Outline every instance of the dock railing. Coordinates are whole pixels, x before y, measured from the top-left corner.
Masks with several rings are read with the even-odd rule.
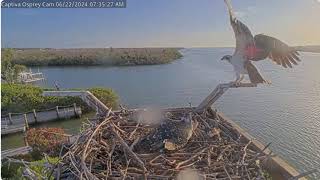
[[[40,72],[34,73],[30,71],[31,72],[23,72],[19,74],[19,81],[23,83],[30,83],[38,81],[42,81],[46,79],[45,78],[43,74],[43,73]]]
[[[104,116],[109,113],[111,112],[109,108],[96,97],[90,92],[88,91],[44,91],[43,94],[43,96],[49,96],[64,97],[68,96],[73,97],[79,97],[90,107],[96,110],[97,112],[100,116]]]
[[[38,111],[34,109],[32,111],[21,113],[8,113],[7,115],[1,116],[1,135],[11,134],[19,132],[22,132],[29,128],[30,123],[31,124],[36,124],[42,122],[46,122],[58,119],[74,117],[80,117],[82,113],[81,108],[76,105],[77,104],[71,104],[73,105],[65,106],[58,106],[51,108],[43,110],[38,110]]]

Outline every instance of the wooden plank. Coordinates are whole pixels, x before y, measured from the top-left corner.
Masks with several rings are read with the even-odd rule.
[[[201,113],[202,112],[209,107],[216,101],[230,88],[250,87],[257,87],[257,85],[256,84],[248,83],[242,83],[238,84],[232,83],[227,83],[223,84],[219,84],[200,104],[196,109],[196,111]]]
[[[58,105],[57,107],[56,105],[56,113],[58,120],[60,118],[59,109]]]
[[[103,115],[108,113],[110,109],[96,97],[90,92],[88,91],[87,90],[86,95],[87,100],[91,101],[93,101],[91,102],[95,104],[91,107],[95,107],[98,108],[99,112],[100,110],[100,115],[102,112],[102,116]],[[113,113],[112,111],[111,113]]]
[[[9,121],[12,126],[13,122],[12,124],[12,118],[11,113],[7,114],[9,115]]]
[[[26,129],[29,129],[29,125],[28,121],[27,116],[28,115],[24,114],[24,118],[25,124]]]
[[[268,172],[270,173],[279,174],[283,177],[282,178],[288,179],[299,175],[298,171],[297,171],[290,165],[282,159],[280,157],[276,156],[275,157],[271,156],[269,161],[265,163],[268,163],[263,165],[268,168]],[[242,135],[242,137],[246,139],[246,141],[250,141],[251,140],[254,147],[261,151],[264,149],[265,145],[259,141],[257,140],[246,131],[233,121],[225,116],[222,112],[217,113],[217,114],[220,118],[221,119],[232,126],[236,131]],[[266,155],[273,152],[268,148],[267,148],[262,152]],[[301,178],[301,180],[306,180],[305,178]]]
[[[48,111],[38,112],[35,118],[34,111],[27,114],[25,114],[14,116],[12,115],[13,124],[12,125],[8,124],[5,124],[6,118],[1,118],[2,128],[1,135],[4,135],[16,133],[25,131],[25,128],[32,124],[39,123],[47,122],[56,120],[58,117],[56,111],[57,110],[52,110]],[[62,112],[64,113],[59,113],[59,117],[62,118],[76,117],[80,117],[82,112],[80,107],[76,107],[76,110],[77,114],[74,113],[74,107],[70,107],[68,108],[63,108],[66,110]]]
[[[8,128],[1,128],[1,135],[13,134],[16,133],[20,132],[24,132],[26,129],[24,124],[20,124],[16,125],[10,125],[6,127]]]
[[[37,116],[36,111],[37,110],[33,109],[33,114],[35,122],[36,124],[37,122]]]
[[[96,97],[90,92],[88,91],[44,91],[43,94],[43,96],[53,96],[64,97],[68,96],[75,97],[79,97],[89,106],[97,110],[98,113],[102,115],[107,113],[109,112],[109,108]],[[113,113],[112,111],[111,113]]]
[[[75,97],[79,97],[86,94],[87,91],[44,91],[42,95],[45,96],[51,96],[64,97],[68,96]]]
[[[1,151],[1,159],[3,159],[7,157],[11,157],[13,156],[27,154],[31,152],[32,150],[33,149],[29,146],[23,146],[25,147],[21,147],[13,149],[12,149]]]
[[[29,83],[33,82],[40,81],[44,80],[44,78],[33,78],[35,79],[22,80],[23,83]]]

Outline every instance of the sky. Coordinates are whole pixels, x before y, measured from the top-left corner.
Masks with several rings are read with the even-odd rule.
[[[231,47],[235,45],[233,33],[229,23],[226,9],[223,0],[127,0],[127,7],[122,9],[23,9],[1,9],[1,47],[18,48],[81,48],[114,47]],[[253,34],[262,33],[276,37],[292,45],[320,45],[320,0],[233,0],[232,4],[238,18],[250,28]]]

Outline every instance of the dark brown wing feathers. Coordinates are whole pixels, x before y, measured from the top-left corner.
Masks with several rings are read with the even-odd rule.
[[[295,59],[291,56],[288,56],[289,59],[291,63],[295,64],[293,65],[298,65],[298,64]]]
[[[293,48],[289,47],[288,45],[281,41],[275,38],[261,34],[254,36],[255,45],[259,50],[254,58],[250,60],[257,61],[262,60],[267,58],[268,57],[278,64],[281,65],[286,68],[288,67],[293,68],[292,64],[297,65],[298,63],[296,62],[301,61],[299,57],[298,58],[299,53]]]
[[[261,75],[256,67],[249,61],[247,61],[247,63],[245,65],[248,72],[249,80],[250,78],[251,83],[258,84],[262,83],[266,83],[268,84],[269,82],[265,80],[264,79]]]

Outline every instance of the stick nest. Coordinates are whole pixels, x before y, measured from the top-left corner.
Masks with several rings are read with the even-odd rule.
[[[194,179],[264,179],[264,173],[259,164],[259,160],[265,159],[264,153],[256,151],[252,146],[251,141],[244,143],[240,134],[236,131],[227,123],[212,111],[208,111],[202,114],[192,113],[192,118],[198,125],[194,127],[192,136],[186,145],[180,149],[173,151],[164,150],[159,152],[142,154],[137,153],[132,150],[136,143],[142,138],[152,131],[156,126],[147,124],[137,123],[138,111],[124,111],[117,113],[111,113],[105,118],[99,121],[91,121],[83,126],[83,130],[75,142],[71,145],[66,153],[61,157],[63,163],[58,169],[59,178],[94,179],[184,179],[187,177]],[[178,111],[171,111],[171,116],[177,119],[184,113],[189,113],[192,109],[183,109]]]

